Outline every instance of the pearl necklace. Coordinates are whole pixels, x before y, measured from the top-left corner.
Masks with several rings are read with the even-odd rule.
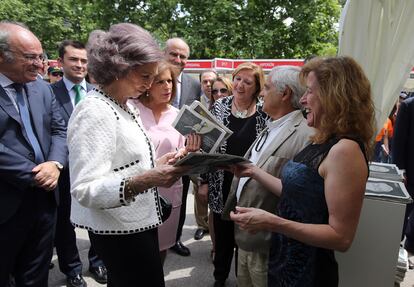
[[[235,99],[233,100],[234,106],[236,110],[233,115],[237,118],[242,118],[242,119],[246,118],[249,114],[250,108],[251,110],[252,105],[255,101],[255,99],[254,98],[248,107],[248,108],[244,110],[240,110],[236,103],[236,101]]]

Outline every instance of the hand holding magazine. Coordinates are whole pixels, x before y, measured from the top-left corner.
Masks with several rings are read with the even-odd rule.
[[[216,151],[218,147],[222,145],[223,141],[229,137],[233,133],[226,127],[217,121],[213,115],[196,100],[190,107],[186,105],[183,106],[173,123],[172,126],[184,136],[193,133],[201,135],[202,139],[201,149],[207,153],[212,153]]]
[[[187,175],[196,174],[201,174],[210,172],[215,171],[217,167],[230,165],[244,162],[246,163],[251,162],[243,157],[233,155],[216,153],[209,154],[205,153],[194,152],[189,154],[175,163],[174,166],[189,166],[193,167],[187,172]]]

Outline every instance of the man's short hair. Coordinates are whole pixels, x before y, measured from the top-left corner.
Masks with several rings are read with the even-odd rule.
[[[78,41],[74,40],[64,40],[64,42],[63,40],[59,46],[58,51],[58,53],[60,58],[63,59],[64,57],[65,51],[66,53],[65,49],[67,46],[71,46],[77,49],[82,49],[82,50],[86,49],[85,44],[82,43]]]
[[[16,25],[21,27],[29,31],[30,31],[28,27],[23,23],[14,21],[13,21],[4,20],[0,21],[0,54],[2,54],[6,62],[12,62],[14,59],[12,52],[10,50],[9,38],[10,34],[6,27],[9,25]]]
[[[218,74],[216,70],[214,69],[208,69],[210,70],[206,70],[202,71],[199,75],[199,79],[201,83],[202,76],[207,73],[211,73],[215,74],[216,78],[218,77]]]
[[[275,86],[278,92],[283,92],[287,86],[292,92],[292,97],[291,99],[292,107],[296,109],[300,109],[301,107],[299,101],[305,91],[305,87],[301,84],[299,76],[301,70],[299,67],[293,66],[283,65],[285,66],[278,66],[273,68],[270,72],[268,76],[273,85]]]

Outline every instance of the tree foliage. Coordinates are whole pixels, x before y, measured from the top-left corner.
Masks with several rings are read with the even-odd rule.
[[[107,29],[112,24],[120,22],[129,22],[138,24],[150,31],[162,42],[171,37],[177,36],[186,39],[192,49],[192,58],[207,59],[217,57],[230,58],[300,58],[312,54],[336,54],[337,30],[335,26],[339,17],[341,2],[337,0],[213,0],[206,1],[192,0],[94,0],[68,0],[64,1],[40,0],[1,0],[0,11],[0,19],[20,21],[28,25],[41,40],[45,49],[51,56],[56,56],[57,44],[64,39],[69,38],[86,42],[90,32],[95,29]]]

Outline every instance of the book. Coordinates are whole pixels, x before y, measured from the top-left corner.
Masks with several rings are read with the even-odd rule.
[[[172,125],[175,129],[185,136],[192,133],[196,133],[202,136],[202,141],[201,148],[204,152],[211,153],[216,152],[219,146],[221,146],[226,139],[232,135],[232,131],[222,123],[218,121],[212,113],[198,101],[194,101],[190,106],[184,105],[180,110]]]
[[[217,167],[221,167],[239,163],[249,163],[250,161],[243,157],[233,155],[217,153],[205,153],[193,152],[188,154],[184,157],[176,162],[173,166],[191,166],[192,168],[188,171],[187,175],[196,174],[201,174],[210,172],[215,171]]]

